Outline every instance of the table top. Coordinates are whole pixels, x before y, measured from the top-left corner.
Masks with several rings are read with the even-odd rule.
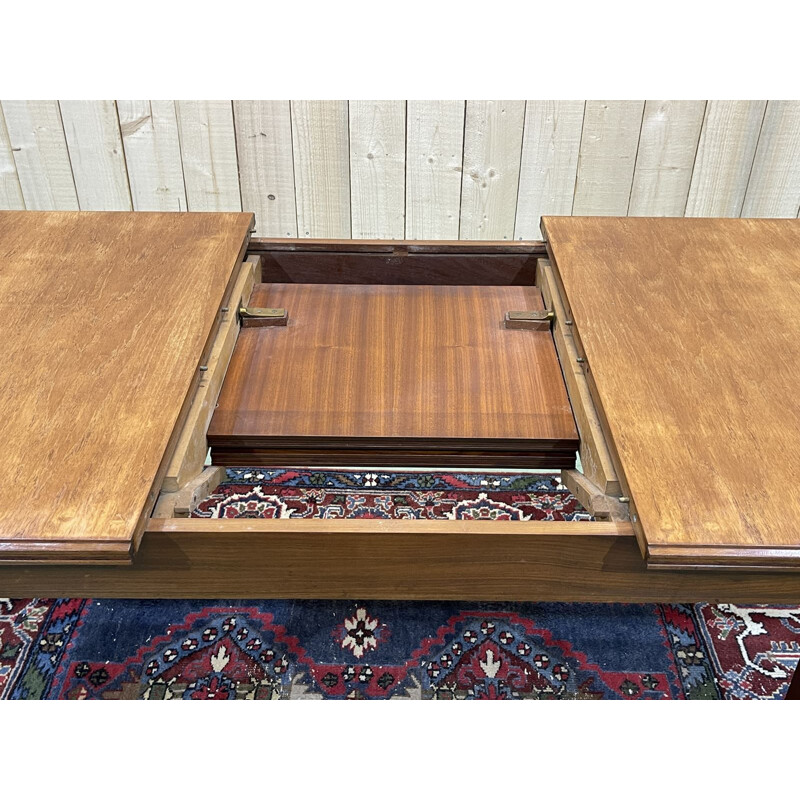
[[[0,212],[0,437],[4,476],[0,484],[0,559],[40,561],[128,561],[158,489],[157,476],[180,415],[196,377],[199,364],[252,223],[251,213]]]
[[[490,440],[525,450],[577,448],[578,436],[550,332],[506,329],[502,323],[506,311],[543,310],[540,290],[532,286],[407,286],[312,284],[259,284],[248,303],[256,307],[285,307],[290,319],[287,327],[245,328],[241,332],[209,431],[211,447],[246,442],[249,447],[289,440],[308,444],[320,440],[383,442],[414,439],[466,449]]]
[[[621,475],[630,493],[637,532],[651,564],[671,566],[800,566],[800,331],[800,220],[545,217],[542,226],[558,277],[571,310],[578,343],[585,354],[589,384]]]

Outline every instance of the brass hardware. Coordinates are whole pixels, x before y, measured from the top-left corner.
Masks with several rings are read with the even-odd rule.
[[[508,329],[537,330],[549,330],[551,323],[555,318],[555,314],[552,310],[542,311],[510,311],[506,313],[503,322],[504,327]]]
[[[261,308],[241,306],[238,311],[242,327],[286,326],[288,321],[288,315],[285,308]]]

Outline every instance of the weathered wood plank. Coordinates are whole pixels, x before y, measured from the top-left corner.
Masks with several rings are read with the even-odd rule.
[[[708,102],[696,158],[685,215],[689,217],[738,217],[741,213],[766,106],[766,101],[719,101],[713,100]]]
[[[706,107],[706,101],[646,101],[628,213],[632,216],[683,216],[686,206],[693,168]]]
[[[525,126],[522,150],[522,157],[514,236],[518,239],[541,239],[540,220],[543,214],[570,215],[572,208],[585,106],[585,101],[540,101],[528,100],[526,104]]]
[[[351,202],[352,206],[352,237],[360,239],[403,239],[405,228],[405,148],[406,110],[404,101],[349,101]]]
[[[188,209],[192,211],[221,211],[241,209],[241,201],[232,106],[230,101],[180,101],[176,102],[177,116]]]
[[[58,101],[15,101],[2,102],[7,128],[26,208],[30,210],[78,210],[79,206],[59,108]]]
[[[0,107],[0,209],[9,210],[24,210],[25,206],[22,192],[2,109]]]
[[[100,211],[132,211],[132,204],[116,107],[113,100],[71,100],[60,102],[60,106],[69,155],[81,210]]]
[[[187,205],[175,104],[173,100],[117,100],[117,107],[134,211],[187,211]]]
[[[289,101],[248,101],[234,101],[234,113],[243,209],[256,213],[256,235],[274,237],[298,237],[294,167],[292,155],[292,127]]]
[[[348,101],[291,101],[293,149],[297,203],[298,236],[314,238],[351,238],[348,112]]]
[[[622,216],[627,215],[644,107],[644,101],[587,101],[580,149],[574,201],[572,213],[576,215],[603,215]]]
[[[800,101],[769,101],[767,107],[741,214],[742,217],[796,217],[800,211]]]
[[[460,220],[460,238],[467,240],[491,240],[513,239],[520,171],[522,142],[525,114],[525,101],[488,100],[484,101],[468,101],[467,106],[464,139],[464,155]]]
[[[464,133],[465,101],[409,101],[407,107],[406,221],[406,239],[459,239],[459,226]]]

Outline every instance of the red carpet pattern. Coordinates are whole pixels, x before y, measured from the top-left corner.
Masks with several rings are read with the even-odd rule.
[[[364,601],[136,601],[138,600],[4,600],[0,617],[0,697],[19,699],[499,699],[781,699],[800,658],[800,607],[774,608],[726,605],[510,604]]]
[[[495,474],[416,472],[345,472],[333,470],[269,469],[228,469],[228,481],[198,507],[195,517],[388,518],[422,519],[591,520],[590,516],[554,475],[501,473]]]
[[[775,607],[722,604],[532,604],[464,602],[177,600],[0,600],[0,698],[159,699],[782,699],[800,658],[800,606]],[[354,473],[320,470],[229,470],[229,480],[197,510],[203,516],[346,516],[513,519],[590,519],[555,476],[372,472]]]

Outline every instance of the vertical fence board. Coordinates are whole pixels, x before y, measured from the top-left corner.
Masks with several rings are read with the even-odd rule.
[[[290,105],[288,101],[234,101],[234,114],[243,210],[255,212],[256,224],[255,235],[266,237],[297,237],[297,222]]]
[[[24,210],[25,206],[20,184],[2,109],[0,107],[0,210]]]
[[[585,101],[538,101],[528,100],[526,106],[525,126],[522,150],[522,159],[514,236],[519,239],[541,239],[540,220],[542,215],[571,215],[585,106]]]
[[[464,153],[460,221],[460,238],[473,240],[488,239],[513,239],[520,171],[525,109],[525,101],[489,101],[467,101],[464,141]]]
[[[350,143],[350,171],[353,238],[403,239],[405,230],[405,164],[406,110],[404,101],[349,101]]]
[[[107,100],[91,101],[73,101],[61,101],[60,108],[76,189],[81,210],[106,210],[127,211],[132,209],[131,199],[115,102]]]
[[[687,201],[694,163],[706,106],[705,101],[646,101],[628,213],[632,216],[663,216],[678,217],[683,216]]]
[[[766,101],[709,101],[698,148],[685,215],[701,217],[738,217],[741,212],[766,106]]]
[[[351,229],[349,160],[348,101],[291,101],[291,107],[298,232],[301,237],[322,238],[351,238]]]
[[[767,107],[741,215],[745,217],[772,217],[789,218],[796,217],[800,208],[800,101],[769,101]]]
[[[232,107],[231,101],[180,101],[176,102],[177,116],[187,202],[189,211],[241,211],[241,200]]]
[[[58,103],[57,101],[3,101],[2,106],[12,149],[26,208],[32,210],[78,210],[78,201]]]
[[[133,205],[136,211],[185,211],[187,207],[175,106],[173,100],[117,100],[117,107]]]
[[[256,214],[258,235],[276,237],[454,239],[538,238],[541,214],[800,217],[800,101],[350,101],[119,101],[3,101],[0,105],[0,208],[38,209],[249,210]]]
[[[464,101],[409,101],[407,105],[406,221],[405,237],[409,239],[458,239],[461,195],[465,109]]]
[[[576,215],[615,215],[622,216],[627,215],[644,106],[644,101],[587,101],[579,155],[575,194],[572,213]]]

